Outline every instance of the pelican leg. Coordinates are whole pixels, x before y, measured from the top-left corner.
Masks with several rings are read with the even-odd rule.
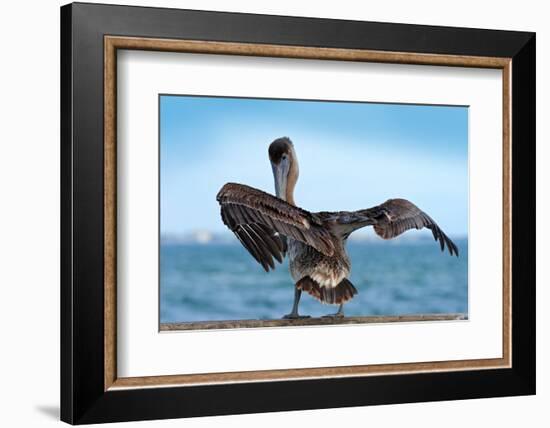
[[[297,288],[295,288],[294,302],[293,305],[291,313],[287,314],[288,315],[283,316],[283,319],[295,319],[306,318],[310,318],[310,316],[306,315],[307,316],[299,315],[298,311],[298,307],[301,295],[301,290]]]
[[[342,318],[345,316],[344,313],[343,309],[344,303],[341,303],[337,312],[333,314],[329,314],[322,317],[324,318]]]

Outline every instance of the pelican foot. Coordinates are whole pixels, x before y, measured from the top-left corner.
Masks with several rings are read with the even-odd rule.
[[[284,314],[283,319],[302,319],[311,318],[311,316],[307,315],[300,315],[297,313],[291,313],[286,315],[285,316]]]
[[[344,316],[345,316],[343,312],[336,312],[338,313],[330,314],[328,314],[321,317],[323,318],[344,318]]]

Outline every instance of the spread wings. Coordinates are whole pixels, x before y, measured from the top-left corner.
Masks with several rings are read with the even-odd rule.
[[[325,255],[330,256],[334,253],[333,235],[325,228],[320,218],[314,214],[289,204],[281,199],[257,189],[242,184],[228,183],[222,187],[217,196],[217,200],[221,207],[221,216],[224,223],[229,229],[233,231],[241,243],[248,251],[263,267],[267,271],[275,268],[274,258],[281,263],[286,251],[286,237],[290,237],[309,245]]]
[[[323,254],[331,257],[334,253],[334,237],[346,239],[354,230],[371,225],[377,234],[384,239],[390,239],[398,236],[408,230],[427,228],[431,230],[435,240],[439,242],[442,252],[446,246],[450,254],[458,256],[458,248],[454,243],[440,228],[432,218],[412,203],[404,199],[391,199],[380,205],[368,209],[351,212],[328,212],[312,213],[290,204],[274,196],[243,184],[229,183],[222,187],[217,196],[217,200],[221,207],[221,216],[224,223],[237,237],[241,243],[256,260],[268,271],[275,268],[274,258],[281,263],[286,251],[286,237],[290,237],[311,246]]]
[[[431,230],[435,240],[439,242],[442,251],[447,247],[450,254],[458,256],[458,248],[450,238],[444,233],[433,219],[415,205],[409,201],[404,199],[390,199],[382,204],[368,209],[353,212],[319,213],[328,224],[329,222],[340,237],[347,238],[353,231],[362,227],[372,225],[376,233],[384,239],[390,239],[398,236],[410,229],[418,229],[427,228]]]

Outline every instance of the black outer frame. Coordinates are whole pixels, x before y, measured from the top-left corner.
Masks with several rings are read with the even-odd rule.
[[[535,37],[535,33],[350,21],[76,3],[61,7],[61,420],[75,424],[355,406],[535,394]],[[111,35],[348,48],[423,53],[505,57],[512,58],[512,207],[521,207],[512,211],[512,369],[503,369],[288,381],[104,391],[103,192],[103,35]]]

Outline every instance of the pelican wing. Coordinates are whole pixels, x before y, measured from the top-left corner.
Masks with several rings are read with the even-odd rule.
[[[368,209],[351,212],[325,213],[319,213],[338,235],[347,238],[353,231],[363,227],[372,225],[377,235],[385,239],[391,239],[400,235],[406,231],[412,229],[418,229],[427,228],[431,230],[435,240],[439,242],[442,251],[447,247],[450,254],[458,256],[458,248],[448,236],[444,233],[433,219],[415,205],[409,201],[404,199],[390,199],[382,204]]]
[[[267,271],[274,266],[273,258],[281,262],[286,250],[286,236],[307,244],[324,254],[330,256],[334,253],[333,236],[325,228],[321,219],[314,214],[289,204],[281,199],[257,189],[242,184],[228,183],[222,187],[217,196],[217,200],[221,207],[221,216],[224,223],[229,229],[233,231],[242,244],[249,252]]]

